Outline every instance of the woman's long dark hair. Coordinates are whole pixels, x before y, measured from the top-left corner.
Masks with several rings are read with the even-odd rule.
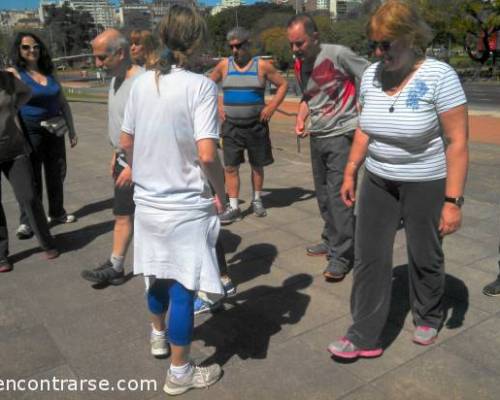
[[[21,55],[20,50],[21,42],[24,37],[29,37],[33,38],[40,48],[39,53],[39,57],[37,65],[41,73],[45,75],[49,75],[53,73],[54,69],[54,66],[47,48],[41,39],[36,35],[32,33],[28,32],[18,32],[13,42],[11,49],[10,55],[11,61],[16,68],[21,69],[26,69],[27,64]]]

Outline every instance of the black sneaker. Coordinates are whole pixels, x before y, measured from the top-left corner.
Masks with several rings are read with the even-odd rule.
[[[487,285],[483,288],[483,294],[494,297],[499,296],[500,296],[500,275],[496,280]]]
[[[100,284],[104,284],[119,285],[125,283],[124,271],[118,271],[114,269],[112,264],[110,260],[108,260],[100,266],[92,270],[83,270],[81,274],[82,278],[94,283]]]

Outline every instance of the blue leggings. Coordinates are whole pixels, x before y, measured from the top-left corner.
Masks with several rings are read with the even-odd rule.
[[[160,279],[156,279],[147,292],[147,301],[150,312],[157,315],[165,313],[168,309],[170,303],[170,312],[168,324],[168,338],[170,343],[179,346],[186,346],[191,344],[193,331],[194,311],[193,306],[194,296],[194,292],[187,289],[181,284],[174,280]]]

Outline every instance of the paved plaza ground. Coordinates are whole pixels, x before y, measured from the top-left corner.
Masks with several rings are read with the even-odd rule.
[[[386,351],[382,358],[342,364],[331,359],[326,351],[327,344],[344,333],[350,322],[349,298],[352,281],[350,275],[342,283],[326,283],[322,276],[325,259],[305,256],[305,247],[318,241],[322,226],[314,196],[307,140],[302,141],[300,154],[292,131],[293,119],[279,114],[272,124],[272,135],[276,162],[266,170],[264,203],[268,208],[268,217],[259,219],[247,212],[250,196],[249,171],[246,165],[242,170],[242,208],[246,214],[243,220],[222,230],[231,275],[238,286],[238,295],[224,303],[225,310],[196,318],[193,356],[196,361],[220,362],[225,372],[222,380],[210,389],[194,391],[184,395],[184,399],[343,399],[347,400],[428,399],[499,399],[500,388],[500,298],[488,298],[481,293],[482,287],[494,279],[498,271],[500,175],[500,115],[472,116],[471,161],[462,230],[444,240],[446,259],[446,322],[435,345],[420,347],[411,342],[412,327],[407,296],[407,264],[404,233],[399,231],[394,251],[393,296],[389,321],[383,336]],[[149,328],[144,297],[144,284],[140,277],[131,277],[123,286],[96,288],[79,277],[83,269],[95,267],[110,255],[113,221],[111,210],[112,183],[107,171],[111,153],[106,134],[106,105],[72,102],[80,143],[75,149],[68,149],[68,175],[66,183],[66,209],[79,217],[76,223],[52,228],[62,251],[61,257],[51,262],[43,261],[35,240],[20,241],[15,238],[18,211],[9,186],[3,177],[2,199],[8,219],[14,271],[0,275],[0,379],[13,378],[108,379],[114,385],[121,379],[155,379],[157,391],[93,392],[1,392],[1,399],[161,399],[168,396],[161,391],[169,360],[157,360],[149,355]],[[126,264],[127,271],[131,271],[131,253]]]

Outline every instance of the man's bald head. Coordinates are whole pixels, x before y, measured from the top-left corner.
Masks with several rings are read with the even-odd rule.
[[[123,69],[124,64],[129,65],[130,63],[130,52],[128,40],[121,32],[113,28],[109,28],[104,31],[95,38],[92,42],[92,48],[96,64],[97,67],[102,68],[114,75],[119,71]]]

